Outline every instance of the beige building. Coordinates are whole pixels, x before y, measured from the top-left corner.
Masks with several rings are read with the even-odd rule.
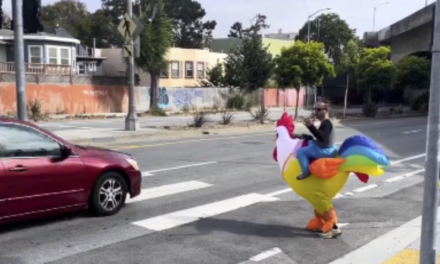
[[[226,53],[211,52],[206,49],[193,49],[171,48],[167,55],[167,60],[170,61],[168,72],[164,72],[160,79],[159,85],[162,87],[195,87],[200,86],[199,81],[204,78],[207,69],[219,63],[223,63],[223,62],[227,55]],[[101,55],[107,58],[103,65],[103,75],[114,76],[124,76],[126,71],[126,66],[122,57],[122,53],[121,49],[101,49]],[[150,86],[150,77],[148,73],[140,72],[140,86]]]

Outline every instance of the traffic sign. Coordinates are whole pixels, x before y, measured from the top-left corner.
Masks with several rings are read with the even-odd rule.
[[[125,13],[117,29],[119,32],[124,38],[125,42],[129,42],[132,40],[136,40],[139,36],[144,27],[140,21],[135,17],[137,16],[130,16],[129,14]]]
[[[133,55],[133,45],[129,44],[125,44],[123,47],[123,57],[128,58],[128,57],[132,57]]]

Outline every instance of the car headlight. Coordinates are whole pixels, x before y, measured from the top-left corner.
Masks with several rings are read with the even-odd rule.
[[[136,160],[130,158],[126,158],[126,160],[135,170],[139,170],[138,164]]]

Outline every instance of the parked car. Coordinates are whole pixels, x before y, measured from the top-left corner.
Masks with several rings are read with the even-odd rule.
[[[141,193],[141,173],[135,160],[128,154],[107,149],[89,146],[82,146],[71,143],[29,122],[21,121],[0,115],[0,223],[46,216],[78,210],[89,209],[98,216],[107,216],[117,214],[125,203],[126,196],[135,197]]]

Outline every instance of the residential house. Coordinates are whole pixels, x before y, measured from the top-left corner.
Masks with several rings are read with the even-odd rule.
[[[290,46],[294,43],[294,39],[279,39],[263,37],[262,40],[263,46],[268,46],[268,50],[274,57],[280,54],[282,48]],[[233,47],[241,43],[241,39],[229,38],[218,38],[212,40],[211,45],[211,50],[215,52],[229,53]]]
[[[105,58],[93,56],[83,54],[84,47],[82,47],[79,40],[74,38],[66,31],[60,27],[54,28],[45,28],[45,32],[24,35],[24,46],[25,68],[26,73],[57,74],[63,75],[78,74],[96,75],[102,72],[102,62]],[[0,29],[0,72],[15,72],[14,38],[14,31],[6,29]],[[88,66],[93,64],[93,67],[89,67],[92,71],[82,71],[80,66],[84,64]]]
[[[223,63],[224,59],[226,58],[227,54],[216,52],[212,52],[207,49],[194,49],[170,48],[166,58],[170,63],[167,71],[163,72],[161,76],[159,85],[162,87],[195,87],[200,86],[200,79],[205,77],[206,71],[209,68],[214,66],[218,63]],[[100,51],[107,59],[103,65],[103,74],[109,76],[124,76],[126,73],[126,65],[122,56],[122,52],[120,48],[115,49],[101,49]],[[139,83],[140,86],[150,86],[150,78],[149,74],[137,69],[140,78]]]
[[[295,32],[285,33],[282,32],[282,29],[279,29],[277,33],[269,33],[264,35],[265,38],[273,39],[288,40],[295,40],[295,37],[299,34]]]

